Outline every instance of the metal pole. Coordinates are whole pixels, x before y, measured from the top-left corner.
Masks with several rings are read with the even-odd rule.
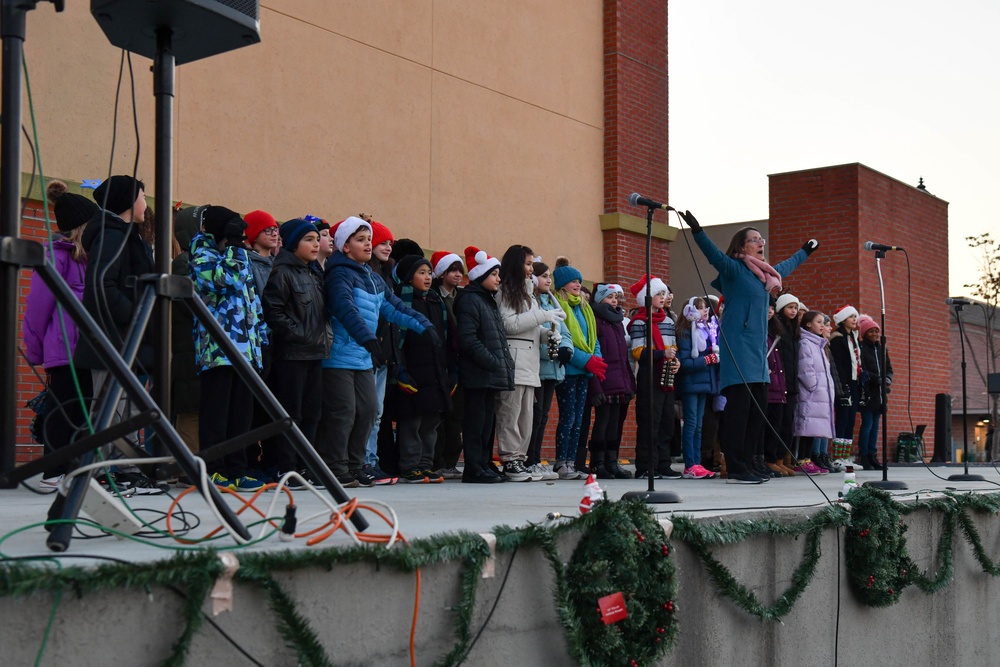
[[[154,272],[163,275],[169,275],[171,271],[171,252],[173,233],[172,188],[172,132],[175,67],[175,60],[172,50],[172,29],[168,26],[161,26],[157,31],[157,51],[154,60],[155,130],[155,189],[156,199]],[[172,419],[171,390],[172,384],[170,362],[171,354],[172,303],[169,299],[163,298],[157,301],[155,340],[156,347],[154,363],[153,397],[166,419]],[[164,455],[164,444],[158,439],[154,439],[154,455]]]
[[[2,124],[0,132],[0,237],[20,237],[20,173],[23,46],[26,27],[24,4],[9,0],[3,0],[0,27],[2,38]],[[0,395],[7,397],[0,401],[0,469],[12,470],[16,463],[16,400],[18,321],[18,267],[13,264],[0,264]]]

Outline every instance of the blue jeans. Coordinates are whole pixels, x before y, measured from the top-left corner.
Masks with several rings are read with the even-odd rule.
[[[556,393],[559,412],[558,423],[556,433],[556,461],[575,460],[579,443],[581,426],[588,390],[588,375],[567,375],[563,381],[556,385]]]
[[[814,456],[828,453],[828,438],[816,437],[813,440],[813,444],[812,451]]]
[[[689,468],[695,465],[700,465],[701,457],[702,425],[708,394],[702,393],[684,393],[681,397],[684,423],[682,434],[682,448],[685,468]]]
[[[374,372],[378,406],[376,419],[367,443],[364,461],[365,465],[376,466],[379,460],[377,452],[378,446],[378,436],[380,428],[380,424],[383,413],[386,390],[388,366],[383,366]]]
[[[861,410],[861,423],[858,440],[858,451],[859,455],[864,456],[869,454],[873,455],[877,455],[877,444],[878,440],[881,411]]]

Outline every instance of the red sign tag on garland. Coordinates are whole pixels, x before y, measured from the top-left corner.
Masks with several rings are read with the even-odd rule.
[[[626,619],[628,616],[624,599],[621,592],[617,592],[599,599],[598,603],[601,614],[602,620],[606,625]]]

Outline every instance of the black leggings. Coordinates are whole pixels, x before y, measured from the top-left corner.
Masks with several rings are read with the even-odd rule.
[[[762,411],[767,409],[766,396],[767,386],[764,382],[726,386],[721,393],[726,397],[724,416],[720,429],[720,441],[729,471],[743,472],[755,452],[764,416]]]

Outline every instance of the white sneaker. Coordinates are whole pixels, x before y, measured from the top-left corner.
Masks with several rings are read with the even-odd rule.
[[[534,464],[534,465],[527,467],[527,469],[532,481],[541,481],[545,479],[545,471],[542,469],[540,464]]]
[[[564,479],[581,479],[587,476],[583,473],[576,470],[574,461],[566,461],[566,467],[571,471],[574,476],[572,477],[567,477]]]
[[[60,476],[47,478],[43,477],[38,484],[38,490],[44,493],[53,493],[58,491],[60,484],[66,475],[58,475]]]
[[[566,461],[557,461],[554,468],[554,472],[558,475],[558,479],[563,480],[573,480],[577,479],[577,473],[573,464]]]
[[[550,465],[538,463],[532,466],[531,469],[533,472],[537,470],[538,473],[542,475],[541,480],[548,481],[559,479],[559,475],[555,473]]]
[[[863,471],[865,468],[861,463],[857,462],[852,459],[847,459],[847,465],[852,465],[855,471]]]

